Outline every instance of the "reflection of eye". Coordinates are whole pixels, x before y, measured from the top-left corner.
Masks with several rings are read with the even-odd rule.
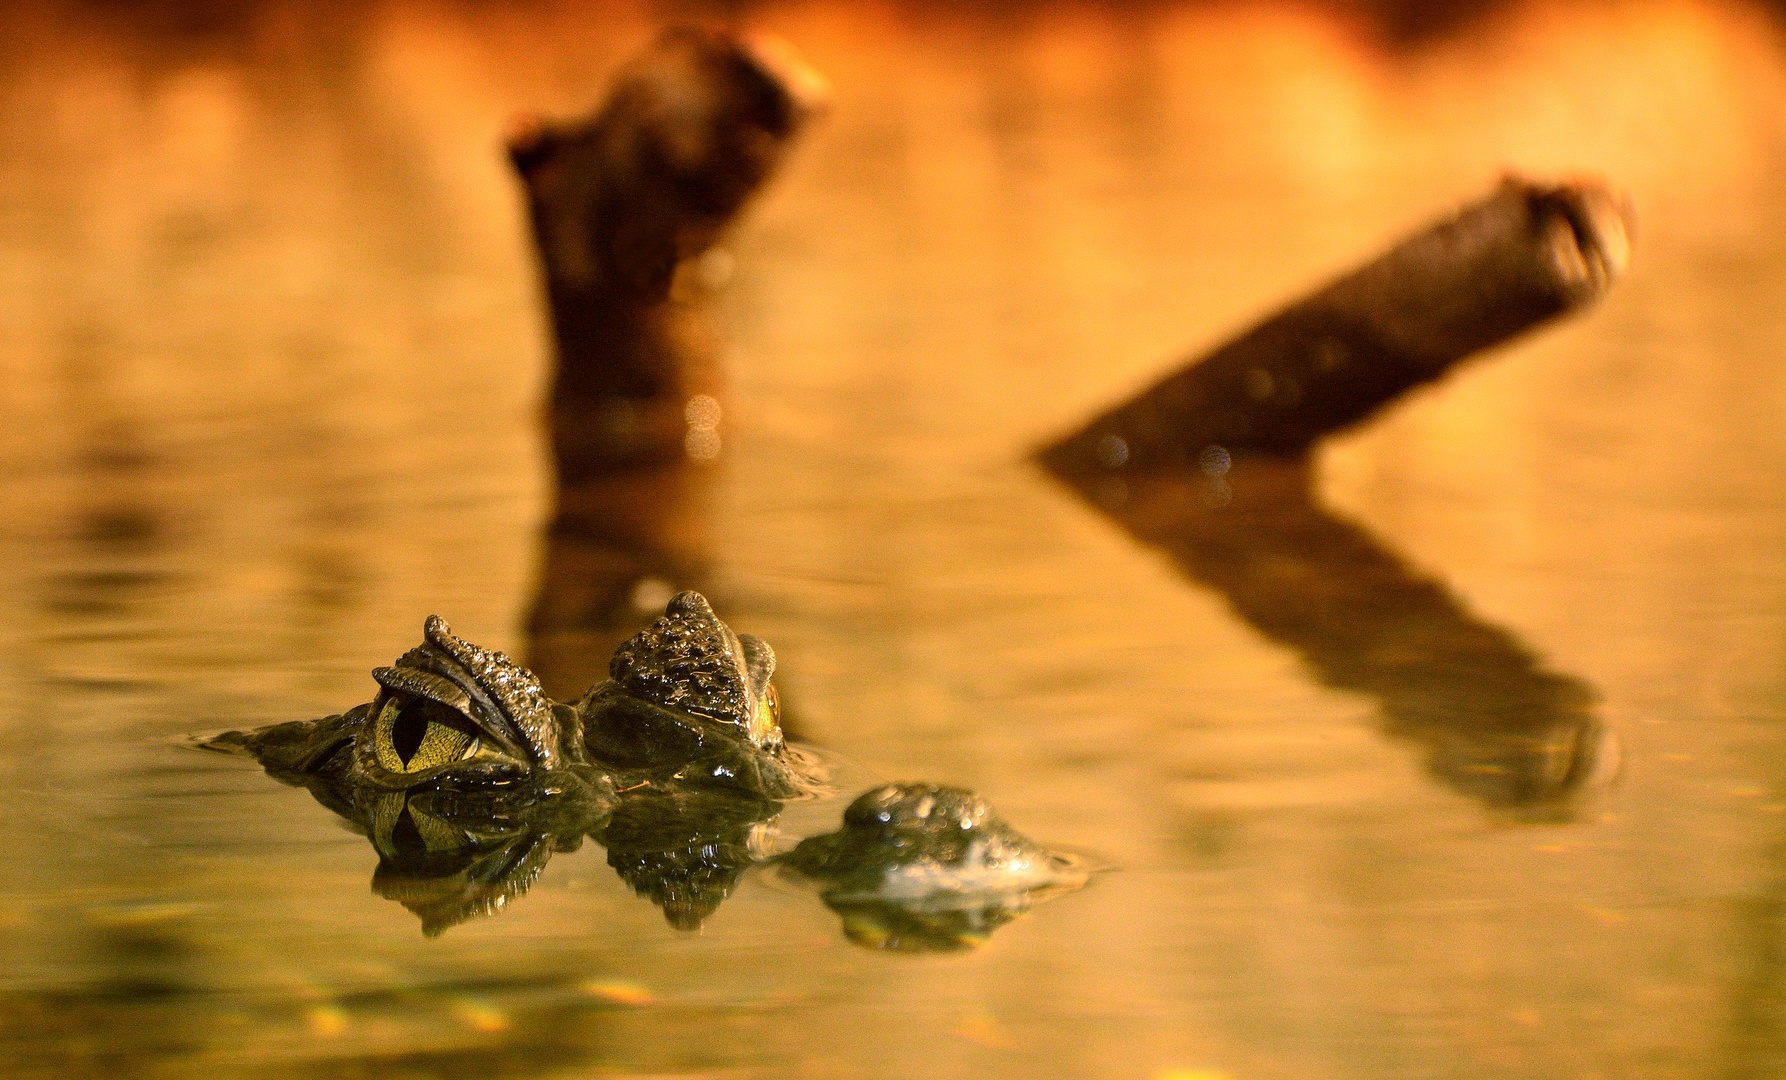
[[[376,725],[374,747],[379,764],[389,772],[412,773],[447,765],[465,759],[477,753],[479,740],[471,731],[468,719],[456,710],[429,699],[392,696],[382,707]]]
[[[373,797],[369,804],[372,841],[382,856],[401,859],[414,859],[437,853],[459,850],[468,846],[471,842],[464,831],[417,808],[404,793],[389,792]]]

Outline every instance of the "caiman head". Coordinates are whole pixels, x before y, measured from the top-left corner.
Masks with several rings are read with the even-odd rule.
[[[674,596],[661,619],[617,649],[610,664],[611,679],[591,689],[575,708],[546,698],[536,677],[499,652],[487,651],[455,637],[438,616],[425,621],[423,644],[372,674],[379,688],[374,700],[337,716],[221,735],[205,742],[210,749],[248,752],[273,774],[299,782],[310,776],[329,786],[404,792],[436,787],[476,788],[528,780],[612,790],[612,780],[711,780],[774,799],[810,791],[815,766],[785,745],[773,685],[774,653],[764,641],[732,631],[697,592]]]
[[[739,874],[758,860],[779,800],[818,792],[817,766],[784,743],[773,686],[774,652],[757,638],[732,632],[697,592],[675,596],[661,619],[616,651],[608,679],[574,707],[546,699],[537,679],[505,656],[463,642],[436,616],[425,621],[423,644],[372,673],[378,689],[373,700],[339,715],[217,735],[200,744],[214,750],[253,755],[275,778],[307,787],[319,801],[363,830],[380,854],[374,889],[414,910],[430,935],[467,918],[492,912],[526,892],[552,851],[572,851],[584,835],[611,843],[610,862],[633,887],[662,905],[672,924],[693,928],[726,896]]]

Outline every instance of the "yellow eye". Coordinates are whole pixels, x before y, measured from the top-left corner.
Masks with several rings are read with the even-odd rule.
[[[779,722],[779,706],[775,687],[771,684],[766,687],[758,706],[757,713],[748,733],[752,740],[760,744],[778,730]]]
[[[392,696],[383,706],[376,722],[374,748],[379,765],[392,773],[413,773],[461,761],[477,752],[479,740],[469,731],[469,721],[454,709],[425,698],[401,698]]]

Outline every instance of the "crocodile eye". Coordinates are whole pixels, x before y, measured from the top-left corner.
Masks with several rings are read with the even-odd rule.
[[[758,704],[757,714],[748,732],[752,739],[760,744],[779,730],[779,706],[777,693],[773,684],[768,684]]]
[[[479,741],[468,718],[455,709],[429,699],[392,695],[385,702],[376,721],[374,748],[379,765],[392,773],[413,773],[454,763],[476,755]]]

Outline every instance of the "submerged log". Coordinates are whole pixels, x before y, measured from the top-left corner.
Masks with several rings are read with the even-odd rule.
[[[549,296],[558,360],[548,417],[561,473],[569,478],[621,464],[698,457],[712,447],[712,428],[695,429],[707,409],[689,409],[692,398],[714,399],[717,378],[705,335],[671,293],[679,271],[705,253],[779,164],[792,140],[823,102],[823,82],[784,46],[772,40],[687,28],[668,31],[618,74],[608,99],[591,119],[551,125],[532,117],[517,121],[508,142],[511,159],[523,181]]]
[[[1414,386],[1438,379],[1461,361],[1543,321],[1597,301],[1622,273],[1628,261],[1632,218],[1627,201],[1591,180],[1551,185],[1510,177],[1490,196],[1400,242],[1380,257],[1283,310],[1040,452],[1055,470],[1141,470],[1193,466],[1208,452],[1249,450],[1286,455],[1305,451],[1320,437],[1356,423]]]

